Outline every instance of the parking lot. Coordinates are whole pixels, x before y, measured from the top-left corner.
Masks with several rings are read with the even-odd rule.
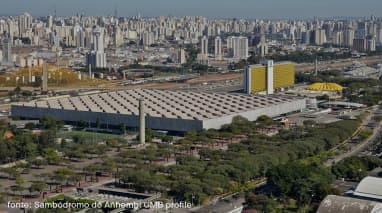
[[[303,112],[291,115],[286,117],[291,123],[295,123],[297,125],[303,125],[303,122],[307,120],[311,120],[316,122],[317,123],[331,123],[342,120],[347,119],[352,119],[356,118],[356,116],[360,115],[360,114],[365,111],[361,109],[359,110],[355,110],[344,109],[340,110],[333,111],[325,110],[327,111],[321,110],[322,111],[316,110],[318,111],[310,110],[312,111]]]

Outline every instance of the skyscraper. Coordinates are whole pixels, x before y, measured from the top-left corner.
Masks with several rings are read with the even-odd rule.
[[[208,56],[208,38],[206,36],[202,36],[204,37],[201,39],[201,54],[205,56]]]
[[[377,43],[380,45],[382,45],[382,28],[380,28],[379,30],[378,28],[377,35]]]
[[[26,13],[22,14],[24,15],[19,16],[19,21],[18,25],[19,31],[19,35],[20,37],[24,37],[24,35],[32,26],[33,17],[30,14]]]
[[[314,32],[314,40],[315,38],[314,43],[316,45],[324,45],[322,44],[326,43],[326,31],[323,29],[316,29]]]
[[[106,53],[104,53],[104,29],[102,28],[94,28],[92,32],[91,39],[91,50],[87,55],[87,62],[88,66],[91,65],[91,67],[100,68],[106,68],[107,66],[106,57]]]
[[[337,31],[339,32],[335,32],[333,35],[333,44],[341,46],[345,44],[344,39],[344,35],[343,31]]]
[[[367,42],[366,38],[357,38],[353,40],[353,49],[357,51],[363,52],[367,50]]]
[[[204,64],[208,64],[208,38],[205,36],[203,36],[200,41],[201,49],[201,51],[197,58],[198,58],[199,63]]]
[[[231,36],[233,37],[228,37],[227,42],[227,46],[229,54],[232,58],[238,60],[247,59],[248,57],[248,38],[246,37],[239,37]]]
[[[357,38],[365,38],[367,35],[367,31],[368,33],[367,29],[368,23],[364,21],[363,22],[359,22],[357,28]]]
[[[373,38],[371,38],[367,40],[367,51],[376,51],[376,40]]]
[[[120,27],[118,26],[114,26],[114,44],[117,48],[118,47],[123,44],[124,40],[123,42],[123,38]]]
[[[215,59],[218,60],[222,60],[222,41],[220,37],[218,35],[215,39]]]
[[[47,28],[50,29],[54,28],[53,27],[53,17],[52,16],[48,16]]]
[[[185,64],[187,62],[186,59],[185,50],[182,48],[181,47],[178,53],[178,63],[181,64]]]
[[[2,64],[5,65],[11,65],[13,64],[12,47],[12,41],[10,37],[9,38],[9,34],[5,33],[3,34],[2,45]]]
[[[95,51],[101,53],[105,52],[104,51],[104,40],[103,29],[101,28],[96,28],[93,30],[92,37],[92,49],[90,50]]]
[[[146,48],[153,44],[154,42],[154,33],[152,32],[147,32],[147,31],[143,33],[142,38],[142,43],[144,47],[145,48]]]
[[[350,29],[346,29],[348,30],[345,30],[343,35],[344,37],[344,45],[348,47],[353,47],[353,42],[355,37],[355,33],[354,30]]]
[[[266,43],[265,35],[263,34],[262,33],[260,40],[260,42],[258,46],[258,52],[261,57],[266,57],[264,56],[268,54],[268,47]]]

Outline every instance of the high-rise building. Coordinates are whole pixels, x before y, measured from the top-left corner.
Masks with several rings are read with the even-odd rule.
[[[355,33],[354,30],[350,29],[346,29],[348,30],[345,30],[343,35],[344,37],[344,45],[347,47],[353,47],[353,42],[355,37]]]
[[[91,50],[87,55],[87,62],[88,66],[91,65],[91,67],[100,68],[106,68],[107,66],[106,57],[106,53],[104,53],[104,32],[103,28],[94,28],[92,33],[91,40]]]
[[[182,48],[181,47],[178,53],[178,63],[180,64],[184,64],[188,61],[186,61],[186,57],[185,50]]]
[[[370,51],[376,51],[376,42],[375,38],[371,37],[367,37],[369,38],[358,38],[354,39],[353,49],[361,52]]]
[[[95,28],[92,33],[92,38],[91,36],[92,42],[92,46],[91,50],[94,51],[102,53],[104,52],[104,33],[102,28]]]
[[[377,43],[380,45],[382,45],[382,28],[380,28],[377,32]]]
[[[316,29],[314,32],[314,44],[317,45],[324,45],[322,44],[326,43],[326,31],[323,29]]]
[[[222,41],[220,37],[218,35],[215,39],[215,59],[218,60],[222,60]]]
[[[208,39],[205,35],[201,40],[201,54],[203,55],[208,56]]]
[[[199,63],[204,64],[208,64],[208,38],[205,36],[203,36],[200,41],[201,48],[201,52],[199,53],[197,58],[198,58]]]
[[[305,31],[301,33],[301,43],[304,44],[308,44],[310,43],[310,39],[311,31]]]
[[[47,28],[50,29],[54,28],[53,27],[53,17],[52,16],[48,16]]]
[[[147,32],[147,31],[143,33],[142,39],[142,43],[145,49],[146,48],[150,46],[150,45],[154,44],[155,40],[154,42],[154,33],[152,32]]]
[[[370,52],[376,51],[376,40],[373,38],[369,39],[367,41],[367,51],[372,51]]]
[[[258,48],[258,53],[261,57],[265,57],[266,54],[267,56],[268,52],[268,47],[266,41],[265,36],[266,35],[262,34],[260,40],[260,42],[257,48]]]
[[[367,28],[368,24],[365,20],[364,22],[359,22],[357,28],[357,32],[356,37],[359,38],[365,38],[367,35]]]
[[[33,18],[30,14],[26,13],[22,14],[24,15],[19,16],[19,21],[18,25],[19,31],[19,35],[20,37],[24,37],[26,32],[32,27]]]
[[[367,40],[364,38],[357,38],[353,40],[353,50],[354,50],[358,51],[363,52],[367,50]]]
[[[58,31],[53,31],[49,33],[48,36],[48,41],[52,48],[53,47],[57,49],[61,46],[60,45],[61,39],[59,33],[56,32]]]
[[[367,35],[376,36],[377,34],[377,23],[373,22],[369,24],[368,27]]]
[[[233,37],[228,37],[227,42],[227,46],[229,54],[229,56],[235,59],[239,60],[248,58],[248,38],[246,37],[239,37],[231,36]]]
[[[12,65],[13,63],[12,46],[12,41],[10,37],[9,38],[9,34],[5,33],[3,34],[2,45],[2,65]]]
[[[121,31],[121,29],[117,26],[115,26],[114,29],[114,45],[117,47],[121,46],[123,43],[124,42],[123,37]]]
[[[342,31],[338,31],[337,33],[336,31],[333,35],[333,44],[340,46],[345,45],[344,38],[344,33]]]
[[[280,88],[284,88],[293,86],[295,82],[295,68],[294,64],[288,62],[274,64],[272,60],[264,60],[261,64],[255,65],[251,65],[246,68],[244,75],[244,88],[245,92],[249,94],[254,93],[258,93],[265,92],[268,94],[273,94],[275,89]]]

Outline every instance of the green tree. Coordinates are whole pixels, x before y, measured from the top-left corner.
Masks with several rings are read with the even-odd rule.
[[[45,148],[44,150],[43,148],[43,153],[42,153],[44,158],[48,163],[49,164],[57,164],[59,163],[61,159],[58,154],[56,150],[51,148]]]
[[[40,122],[43,128],[45,129],[49,129],[56,130],[62,128],[63,124],[64,124],[63,121],[57,119],[49,116],[43,116],[45,117],[41,118]]]
[[[40,195],[41,197],[42,192],[49,186],[46,183],[42,182],[33,182],[28,189],[31,194],[34,192],[38,192]]]
[[[359,181],[366,176],[367,176],[367,172],[375,168],[380,167],[382,166],[382,160],[375,157],[358,157],[354,156],[345,159],[341,161],[332,167],[332,173],[338,178],[344,178],[350,180]]]
[[[311,202],[311,199],[317,197],[320,184],[328,184],[332,182],[334,178],[330,171],[325,168],[315,165],[306,165],[295,162],[284,164],[272,168],[268,171],[267,176],[268,183],[273,186],[277,189],[279,194],[283,197],[291,197],[298,200],[299,204],[307,204]]]
[[[3,168],[1,171],[7,174],[9,179],[15,179],[19,177],[20,175],[20,174],[16,169],[12,167],[7,167],[9,168]]]
[[[277,203],[273,199],[268,197],[265,195],[256,195],[251,192],[250,192],[246,194],[245,198],[246,204],[246,209],[256,209],[257,211],[270,213],[272,212],[276,212]]]
[[[119,126],[119,128],[122,134],[126,134],[126,127],[125,123],[120,123]]]

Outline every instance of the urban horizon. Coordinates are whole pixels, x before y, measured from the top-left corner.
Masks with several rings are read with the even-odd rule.
[[[292,18],[290,17],[280,18],[250,17],[220,17],[200,15],[187,15],[179,16],[168,14],[167,15],[147,16],[138,12],[133,15],[121,15],[117,14],[117,15],[111,13],[102,15],[92,15],[84,13],[76,13],[69,15],[64,15],[54,14],[54,12],[45,14],[46,15],[40,15],[34,14],[28,11],[12,14],[6,14],[0,13],[0,17],[16,17],[27,13],[36,18],[41,18],[51,16],[56,16],[57,18],[61,18],[77,16],[90,17],[109,17],[126,18],[130,19],[139,17],[143,19],[148,19],[162,17],[172,17],[176,18],[191,17],[204,17],[208,19],[215,20],[235,20],[233,19],[242,20],[258,20],[281,21],[288,21],[299,20],[306,21],[318,19],[319,20],[367,20],[374,16],[377,19],[382,19],[382,16],[377,16],[373,14],[370,14],[362,16],[320,16],[302,17],[298,17]]]
[[[3,2],[0,12],[1,15],[11,16],[26,12],[34,16],[44,16],[57,14],[57,16],[71,16],[77,14],[84,14],[87,16],[107,16],[117,14],[122,17],[136,16],[139,12],[142,17],[173,16],[177,17],[184,16],[203,16],[211,18],[234,18],[257,19],[304,19],[314,17],[362,17],[379,14],[378,8],[382,7],[381,2],[374,0],[370,0],[366,3],[352,0],[344,2],[340,1],[333,2],[328,0],[307,3],[301,0],[296,0],[292,2],[277,2],[260,0],[254,1],[249,1],[245,0],[238,2],[232,2],[225,0],[220,1],[218,5],[214,2],[197,0],[191,2],[185,1],[164,0],[159,4],[153,4],[149,0],[126,2],[114,0],[108,2],[96,0],[89,4],[88,1],[81,1],[77,2],[73,0],[63,2],[57,1],[36,0],[32,2],[23,2],[21,5],[18,1],[12,2],[7,2],[7,0],[1,0],[0,3]]]
[[[377,10],[382,8],[381,0],[354,1],[259,0],[221,1],[185,0],[136,1],[110,0],[52,0],[14,1],[0,0],[1,9],[0,24],[0,212],[22,213],[69,212],[120,212],[155,213],[161,212],[186,213],[226,212],[235,213],[264,212],[346,213],[351,212],[369,213],[380,212],[382,200],[382,154],[382,15]]]

